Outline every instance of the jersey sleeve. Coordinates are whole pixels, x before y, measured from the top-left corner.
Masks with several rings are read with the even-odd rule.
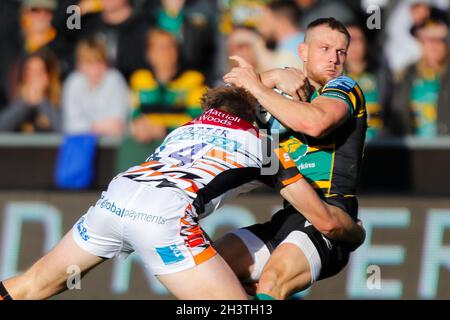
[[[362,91],[358,84],[352,79],[346,76],[342,76],[331,80],[321,89],[321,96],[337,99],[344,101],[348,107],[350,116],[357,114],[364,104],[364,96]]]
[[[260,179],[261,180],[268,185],[278,190],[280,190],[285,187],[303,178],[297,167],[295,163],[287,152],[283,149],[277,145],[277,146],[271,149],[271,159],[275,159],[276,163],[271,163],[271,165],[277,165],[278,169],[275,174],[269,175],[264,175],[264,172],[262,171]]]

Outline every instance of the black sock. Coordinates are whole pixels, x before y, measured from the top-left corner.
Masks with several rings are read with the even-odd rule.
[[[3,284],[4,283],[0,281],[0,300],[13,300],[7,291]]]

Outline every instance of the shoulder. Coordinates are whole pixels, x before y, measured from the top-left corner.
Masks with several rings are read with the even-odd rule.
[[[347,92],[354,88],[356,86],[358,86],[357,82],[351,78],[347,76],[341,76],[336,78],[335,78],[327,82],[328,83],[324,86],[322,91],[324,91],[328,89],[339,89],[343,91]]]
[[[85,87],[87,87],[87,82],[85,78],[81,72],[77,71],[73,71],[73,72],[69,74],[63,85],[63,90],[67,92],[67,91],[74,92],[72,91],[84,90]]]
[[[409,81],[413,79],[416,75],[417,71],[417,65],[415,64],[411,64],[399,71],[394,74],[394,79],[396,83],[401,83],[404,81]]]
[[[346,102],[349,108],[351,114],[355,114],[355,112],[360,112],[357,110],[361,110],[365,109],[365,99],[363,91],[355,80],[347,76],[340,76],[329,81],[321,90],[321,95],[342,100]]]
[[[130,85],[132,89],[136,90],[143,89],[147,89],[156,86],[157,84],[156,80],[155,80],[151,71],[146,69],[139,69],[132,73],[131,77],[130,78]]]
[[[177,84],[189,87],[195,86],[199,86],[204,84],[205,79],[204,75],[200,72],[195,70],[187,70],[183,72],[182,72],[178,78],[173,81],[177,83]]]
[[[105,77],[106,81],[112,84],[126,86],[126,82],[125,79],[121,73],[116,69],[110,68],[112,69],[108,69],[108,70]]]
[[[347,76],[341,76],[336,78],[329,81],[322,89],[322,93],[331,92],[339,92],[349,97],[354,104],[356,103],[363,104],[365,100],[363,91],[357,82],[353,79]]]
[[[85,79],[81,72],[77,71],[74,71],[70,73],[65,81],[65,84],[68,85],[81,84],[85,82]]]

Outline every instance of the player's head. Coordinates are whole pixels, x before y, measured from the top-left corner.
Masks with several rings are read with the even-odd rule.
[[[342,75],[346,58],[346,54],[350,41],[350,34],[342,23],[333,18],[321,18],[310,23],[307,28],[305,34],[305,41],[299,47],[299,54],[304,63],[304,70],[310,79],[322,85],[332,79]]]
[[[234,86],[230,86],[222,86],[208,90],[201,98],[201,104],[204,111],[206,111],[212,108],[216,108],[237,116],[242,119],[252,123],[255,121],[255,117],[257,101],[247,90]]]

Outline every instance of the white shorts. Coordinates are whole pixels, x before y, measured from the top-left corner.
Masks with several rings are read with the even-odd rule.
[[[173,273],[189,269],[213,257],[217,253],[210,244],[199,225],[195,210],[181,190],[148,186],[127,178],[120,177],[112,181],[108,188],[94,206],[90,207],[87,213],[76,222],[72,229],[73,238],[78,245],[89,253],[100,257],[111,258],[120,254],[130,254],[135,250],[155,275]]]

